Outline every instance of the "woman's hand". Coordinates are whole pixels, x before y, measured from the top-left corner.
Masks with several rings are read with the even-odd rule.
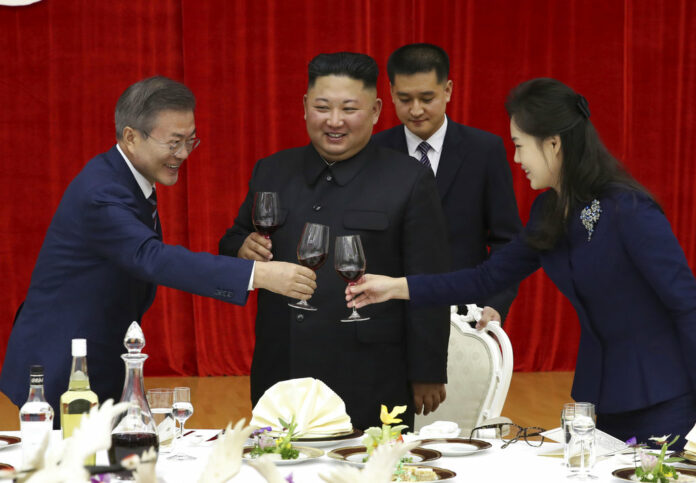
[[[355,284],[349,285],[346,289],[346,299],[348,308],[352,308],[354,304],[358,309],[371,304],[384,302],[393,299],[400,299],[409,300],[409,294],[408,285],[405,277],[396,278],[380,275],[366,274]]]

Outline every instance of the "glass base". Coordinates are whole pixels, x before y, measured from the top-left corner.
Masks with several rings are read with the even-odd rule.
[[[315,311],[319,310],[315,307],[302,300],[303,301],[291,302],[293,303],[288,303],[288,306],[298,309],[310,311]]]
[[[184,454],[174,454],[166,458],[169,460],[180,461],[189,461],[194,460],[197,458],[195,457],[190,455]]]
[[[344,319],[340,319],[340,322],[352,322],[365,321],[370,320],[370,317],[363,317],[356,313]]]
[[[594,480],[598,478],[598,477],[592,474],[589,473],[585,473],[578,472],[567,475],[567,478],[572,480],[579,481]]]

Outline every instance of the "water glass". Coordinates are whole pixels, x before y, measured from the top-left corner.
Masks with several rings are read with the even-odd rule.
[[[561,413],[561,428],[563,432],[563,439],[562,443],[564,452],[563,457],[563,465],[572,471],[577,471],[576,467],[571,466],[569,459],[569,453],[571,438],[571,426],[575,413],[575,403],[565,403]]]
[[[157,434],[159,442],[159,453],[167,453],[171,451],[171,445],[176,435],[176,423],[173,418],[172,411],[174,390],[167,388],[156,388],[147,390],[146,395],[147,400],[150,407],[157,430]]]
[[[568,466],[571,470],[571,474],[567,477],[579,480],[586,480],[597,478],[590,473],[594,465],[596,458],[595,431],[595,424],[596,418],[594,404],[583,402],[578,403],[574,403],[574,408],[568,411],[564,405],[564,414],[568,421],[570,428],[570,436],[569,441],[564,447],[564,461],[567,461]],[[572,419],[569,419],[572,410]]]

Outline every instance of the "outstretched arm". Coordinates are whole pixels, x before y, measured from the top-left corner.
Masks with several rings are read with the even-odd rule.
[[[409,294],[408,285],[405,277],[396,278],[380,275],[366,274],[354,285],[350,285],[346,287],[346,299],[348,308],[352,308],[354,303],[356,308],[361,308],[367,305],[384,302],[389,300],[396,299],[409,300]]]

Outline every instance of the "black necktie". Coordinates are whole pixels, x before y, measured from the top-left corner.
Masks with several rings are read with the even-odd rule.
[[[431,166],[430,161],[427,154],[431,148],[431,147],[427,142],[423,141],[418,145],[417,150],[422,153],[420,160],[421,163],[430,168]]]
[[[147,198],[148,202],[151,204],[152,208],[152,225],[154,230],[157,231],[157,219],[158,221],[157,212],[157,197],[155,189],[153,188],[151,195]]]

